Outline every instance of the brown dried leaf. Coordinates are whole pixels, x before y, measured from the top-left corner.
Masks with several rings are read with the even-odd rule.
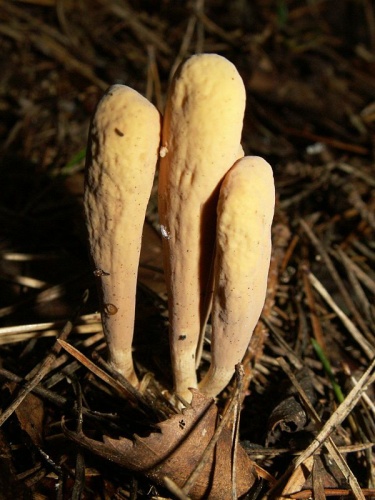
[[[28,434],[32,441],[37,446],[41,446],[42,443],[44,412],[44,405],[42,400],[38,397],[31,393],[25,397],[25,398],[21,404],[15,410],[21,428]]]
[[[82,434],[78,434],[70,431],[63,426],[65,433],[76,442],[88,448],[92,451],[129,469],[143,473],[151,480],[157,484],[164,486],[164,477],[168,475],[181,489],[201,458],[215,431],[218,412],[213,400],[194,390],[191,407],[185,409],[167,420],[157,424],[161,433],[153,433],[145,438],[135,436],[133,441],[124,438],[114,439],[104,436],[104,443],[92,440]],[[204,466],[197,481],[189,492],[189,497],[193,499],[217,499],[224,500],[232,498],[232,437],[229,429],[225,429],[222,433],[212,455]],[[247,455],[243,448],[239,446],[237,452],[237,495],[241,496],[249,490],[255,481],[255,471],[254,464]]]
[[[41,446],[42,443],[44,412],[44,403],[39,397],[31,393],[29,393],[24,399],[21,404],[16,407],[15,412],[21,428],[28,434],[32,441],[37,446]],[[16,392],[18,385],[12,382],[9,382],[3,385],[13,394]]]

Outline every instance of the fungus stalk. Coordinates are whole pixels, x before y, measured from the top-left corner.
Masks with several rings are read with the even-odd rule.
[[[236,364],[241,362],[261,313],[265,300],[271,252],[271,225],[274,211],[275,195],[272,169],[266,161],[258,157],[245,157],[237,161],[225,177],[221,187],[217,210],[216,251],[214,269],[214,287],[212,315],[211,365],[206,375],[199,385],[199,389],[207,395],[215,397],[226,387],[234,373]]]
[[[168,96],[163,124],[159,188],[159,210],[163,239],[164,262],[169,304],[170,342],[175,391],[187,400],[192,399],[188,387],[197,387],[196,360],[199,338],[203,331],[211,306],[212,279],[210,275],[215,239],[215,214],[220,183],[228,170],[243,153],[240,144],[245,103],[245,90],[242,80],[233,64],[224,58],[215,54],[204,54],[191,57],[182,66],[175,76]]]
[[[160,115],[153,105],[131,88],[121,85],[115,85],[110,88],[98,104],[90,129],[85,185],[84,203],[91,255],[95,270],[94,274],[98,280],[103,328],[108,345],[110,365],[134,385],[138,383],[132,360],[132,344],[134,324],[136,287],[142,232],[147,204],[152,187],[156,165],[160,140]]]

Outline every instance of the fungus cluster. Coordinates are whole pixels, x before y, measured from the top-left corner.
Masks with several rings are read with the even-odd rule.
[[[189,388],[198,388],[207,395],[214,397],[227,385],[246,350],[264,303],[271,250],[271,225],[274,208],[274,186],[271,166],[259,157],[245,157],[241,145],[241,137],[246,96],[242,80],[233,64],[217,54],[203,54],[190,57],[175,74],[168,96],[163,119],[154,106],[132,89],[121,85],[112,86],[99,103],[91,124],[86,172],[85,208],[91,254],[100,292],[103,329],[108,343],[110,364],[134,385],[138,384],[132,360],[132,347],[137,273],[142,231],[147,202],[151,192],[158,156],[160,160],[159,185],[159,212],[163,246],[164,267],[168,294],[171,356],[175,392],[187,401],[191,399]],[[198,382],[196,374],[207,320],[211,314],[212,327],[211,364],[207,374]]]

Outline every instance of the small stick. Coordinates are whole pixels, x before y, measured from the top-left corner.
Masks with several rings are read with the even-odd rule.
[[[311,273],[309,273],[308,277],[313,286],[333,310],[337,315],[355,340],[359,344],[366,355],[370,360],[374,357],[375,353],[375,349],[367,340],[353,323],[343,311],[337,305],[331,297],[328,292],[317,278]]]
[[[317,451],[318,449],[331,434],[343,421],[347,417],[358,402],[362,395],[375,380],[375,373],[372,373],[375,367],[375,359],[372,361],[354,388],[348,394],[343,403],[340,404],[337,409],[326,422],[319,433],[308,447],[298,458],[293,467],[297,467],[302,464],[305,460]]]
[[[186,30],[181,43],[179,52],[171,68],[169,77],[169,81],[171,81],[177,69],[186,56],[192,39],[197,21],[197,17],[192,15],[189,19]]]
[[[340,258],[346,270],[350,284],[358,299],[358,303],[371,328],[373,320],[372,316],[371,307],[366,295],[360,283],[356,273],[355,267],[352,261],[346,254],[342,249],[338,248],[334,255]],[[372,345],[375,345],[375,339],[374,335],[367,338]]]
[[[362,170],[361,170],[359,166],[357,165],[354,167],[351,165],[344,163],[340,162],[340,163],[334,165],[334,167],[340,170],[353,176],[363,180],[370,186],[375,187],[375,178],[371,175],[368,174]],[[373,166],[371,166],[372,170]]]
[[[78,415],[78,410],[75,405],[72,405],[68,399],[40,386],[36,386],[31,392],[45,399],[60,408],[66,408],[69,402],[69,408],[72,413]],[[104,423],[102,422],[105,417],[105,423],[109,422],[108,421],[108,414],[103,414],[104,416],[100,416],[99,412],[93,413],[88,408],[83,407],[82,412],[86,419],[90,419],[91,421]],[[14,382],[18,384],[22,384],[25,380],[20,377],[7,370],[0,368],[0,377],[4,377],[6,379]],[[118,431],[120,430],[115,423],[111,422],[111,427]]]
[[[232,455],[232,475],[231,479],[232,483],[232,499],[237,500],[237,452],[239,440],[240,419],[241,409],[241,396],[243,392],[244,370],[243,365],[239,364],[236,367],[236,378],[237,384],[236,391],[234,397],[235,401],[234,412],[233,442]]]
[[[327,437],[327,440],[325,446],[335,461],[340,470],[346,478],[357,499],[364,499],[364,498],[357,480],[346,462],[340,453],[337,447],[331,437]],[[322,423],[320,418],[301,385],[296,378],[283,358],[278,358],[278,361],[281,367],[287,375],[297,391],[305,408],[319,430],[322,429]]]
[[[77,349],[73,346],[62,339],[58,339],[57,341],[63,349],[76,359],[96,376],[116,390],[121,394],[127,398],[128,398],[134,403],[138,402],[137,390],[129,384],[126,387],[108,374],[103,370],[97,366]]]
[[[371,208],[367,206],[367,205],[363,200],[358,192],[351,183],[345,187],[344,192],[346,192],[348,196],[348,201],[351,203],[361,216],[364,221],[366,221],[369,226],[374,230],[375,228],[375,216]]]
[[[158,395],[164,404],[164,409],[162,410],[156,406],[155,402],[151,399],[145,391],[147,384],[143,384],[147,378],[147,375],[143,377],[140,383],[140,387],[137,389],[132,386],[126,378],[115,370],[94,350],[92,357],[96,362],[110,374],[113,379],[118,381],[122,385],[130,392],[135,395],[140,406],[150,417],[151,412],[157,420],[166,420],[172,415],[176,413],[176,410],[169,401],[162,393]],[[145,385],[144,389],[141,387]]]
[[[83,306],[87,302],[88,296],[88,290],[85,290],[80,304],[73,316],[72,320],[68,320],[62,330],[58,338],[54,344],[49,354],[45,358],[38,372],[27,383],[20,391],[16,398],[0,416],[0,428],[4,423],[13,413],[27,396],[41,381],[51,369],[54,362],[61,350],[61,346],[58,341],[67,339],[73,328],[74,323],[77,319]]]
[[[341,279],[328,253],[309,225],[302,219],[299,220],[300,224],[303,230],[306,234],[314,246],[321,256],[336,285],[340,292],[346,305],[349,309],[353,315],[363,332],[370,333],[366,324],[354,304],[351,297]]]
[[[30,391],[54,404],[60,407],[64,407],[67,403],[67,399],[44,387],[37,386]],[[18,384],[22,384],[25,380],[23,378],[3,368],[0,368],[0,377],[5,378],[3,379],[9,380]]]
[[[339,251],[338,249],[340,255],[345,261],[347,258],[350,263],[348,261],[348,264],[357,277],[368,290],[374,294],[375,294],[375,281],[362,269],[359,266],[349,259],[343,251],[339,249]]]
[[[290,363],[297,369],[299,370],[303,368],[303,364],[300,358],[296,355],[294,351],[287,343],[284,339],[281,331],[266,318],[262,318],[264,322],[276,340],[279,345],[283,350]]]
[[[67,290],[67,285],[73,282],[77,282],[78,280],[82,283],[82,277],[86,286],[87,282],[87,273],[84,273],[83,275],[69,279],[62,283],[55,285],[49,287],[18,301],[8,306],[0,308],[0,318],[5,317],[16,312],[19,309],[31,303],[39,304],[62,297],[66,294]]]
[[[81,499],[85,483],[85,460],[83,455],[82,450],[78,450],[76,457],[75,466],[74,483],[72,493],[72,500],[79,500]],[[82,393],[82,389],[80,384],[76,377],[72,377],[71,379],[77,398],[77,418],[76,433],[82,433],[83,416]]]
[[[346,496],[348,497],[352,495],[352,492],[349,490],[337,488],[326,488],[324,491],[327,496],[332,497],[339,497]],[[312,489],[306,489],[297,493],[293,493],[289,495],[289,499],[302,500],[307,500],[313,498],[313,493],[314,493]],[[361,491],[364,497],[373,497],[375,494],[375,489],[362,488]]]
[[[298,137],[302,137],[310,140],[314,142],[319,142],[327,145],[337,149],[362,155],[368,155],[369,153],[368,148],[354,144],[335,139],[331,137],[327,137],[312,133],[306,130],[298,129],[290,127],[285,127],[284,132],[288,135]]]
[[[154,94],[157,109],[161,112],[163,109],[164,105],[162,97],[161,86],[159,74],[156,59],[155,48],[152,44],[147,46],[148,58],[147,79],[147,83],[146,98],[150,101],[152,101],[152,97]]]
[[[198,21],[197,26],[196,54],[203,53],[204,51],[204,42],[205,36],[204,29],[204,25],[202,21],[202,17],[204,16],[204,0],[195,0],[195,9]]]
[[[170,492],[179,500],[190,500],[190,497],[184,493],[182,489],[170,478],[166,475],[163,479],[165,485]]]
[[[310,311],[310,318],[315,339],[323,350],[326,350],[326,344],[322,328],[316,312],[315,301],[314,295],[311,288],[311,284],[309,280],[306,272],[303,272],[302,278],[303,278],[303,284],[308,306]],[[303,271],[307,270],[309,268],[305,262],[302,266]]]
[[[283,257],[282,261],[280,265],[280,269],[279,271],[281,275],[286,269],[291,257],[293,254],[296,247],[300,240],[300,237],[296,234],[292,239],[287,248]]]

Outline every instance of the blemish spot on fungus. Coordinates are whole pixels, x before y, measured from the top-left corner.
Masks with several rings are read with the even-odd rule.
[[[188,337],[185,335],[179,335],[178,339],[180,340],[184,340]]]
[[[115,315],[118,311],[118,308],[113,304],[105,304],[104,306],[104,310],[105,314],[111,316],[111,315]]]
[[[184,429],[186,425],[186,423],[183,419],[179,421],[179,425],[180,429]]]
[[[109,273],[108,273],[101,269],[95,269],[93,272],[94,276],[97,277],[108,276],[111,274]]]
[[[171,237],[166,228],[164,225],[161,225],[160,228],[161,234],[164,239],[170,240]]]
[[[115,132],[118,136],[123,137],[124,135],[124,133],[117,128],[115,128]]]
[[[159,155],[162,159],[163,158],[167,155],[168,151],[168,148],[165,146],[163,146],[160,148]]]

